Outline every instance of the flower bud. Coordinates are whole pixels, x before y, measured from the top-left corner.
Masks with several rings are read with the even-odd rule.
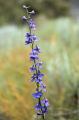
[[[24,15],[22,18],[25,22],[27,19]]]
[[[22,7],[25,9],[30,8],[24,5]]]
[[[28,13],[32,14],[35,14],[35,11],[33,10],[30,12]]]

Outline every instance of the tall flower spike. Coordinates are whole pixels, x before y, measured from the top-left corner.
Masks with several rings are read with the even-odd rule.
[[[38,111],[37,114],[37,115],[41,115],[43,120],[47,120],[45,118],[45,114],[48,113],[48,109],[47,108],[49,105],[48,101],[44,96],[43,91],[46,92],[47,90],[46,91],[46,86],[43,82],[42,78],[44,75],[45,74],[41,73],[40,69],[44,67],[42,67],[42,62],[40,62],[39,57],[40,49],[37,44],[36,46],[35,43],[35,42],[39,40],[34,33],[34,31],[32,34],[32,30],[36,30],[36,27],[34,22],[31,18],[31,15],[35,14],[35,12],[33,9],[30,13],[28,10],[29,7],[28,7],[24,5],[23,4],[23,8],[27,10],[27,19],[24,15],[22,18],[25,22],[26,21],[29,27],[29,32],[25,34],[27,35],[25,36],[26,38],[25,45],[31,44],[32,50],[32,51],[33,52],[29,53],[30,57],[30,61],[34,62],[33,63],[33,64],[30,68],[30,72],[33,72],[33,76],[32,74],[30,82],[35,82],[36,86],[36,89],[34,93],[32,94],[34,99],[36,99],[38,103],[37,102],[37,106],[36,104],[34,108],[36,108],[34,109]]]

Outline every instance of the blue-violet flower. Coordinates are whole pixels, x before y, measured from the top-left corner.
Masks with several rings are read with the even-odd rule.
[[[45,118],[45,113],[48,113],[48,109],[47,108],[49,105],[48,100],[44,97],[43,99],[44,94],[43,93],[43,89],[46,93],[47,89],[46,91],[46,86],[43,82],[42,77],[45,75],[39,70],[43,68],[42,66],[42,62],[40,62],[39,57],[40,49],[37,44],[35,46],[35,41],[36,43],[39,39],[34,33],[34,31],[32,34],[32,30],[36,30],[36,27],[34,22],[31,18],[31,15],[35,14],[35,12],[33,9],[30,13],[28,9],[30,8],[24,5],[23,6],[23,7],[27,12],[26,11],[27,15],[22,17],[23,20],[26,21],[29,27],[29,32],[27,32],[25,36],[26,38],[25,45],[26,45],[30,44],[32,49],[31,53],[29,53],[30,57],[30,61],[34,62],[33,63],[33,64],[30,68],[30,72],[33,72],[33,76],[32,74],[30,82],[35,82],[36,86],[36,89],[34,93],[32,94],[34,99],[37,99],[38,103],[37,104],[34,108],[38,111],[37,114],[37,115],[41,115],[43,119],[43,120],[47,120]]]

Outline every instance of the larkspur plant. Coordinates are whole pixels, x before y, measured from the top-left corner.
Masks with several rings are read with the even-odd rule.
[[[34,45],[35,42],[39,40],[39,38],[37,38],[35,34],[34,34],[31,32],[36,30],[36,27],[34,22],[31,18],[31,15],[35,14],[35,12],[33,9],[30,13],[28,9],[30,8],[24,5],[23,6],[23,7],[26,11],[27,15],[26,13],[26,16],[23,16],[22,19],[27,22],[27,23],[29,27],[29,33],[26,33],[26,38],[27,40],[25,41],[25,45],[31,44],[32,50],[33,51],[29,54],[30,56],[30,61],[34,62],[33,63],[33,64],[30,68],[30,72],[33,72],[33,76],[32,74],[30,82],[35,82],[36,86],[36,90],[35,93],[32,94],[34,99],[37,99],[38,101],[37,106],[36,104],[34,108],[38,111],[37,114],[37,115],[41,115],[43,120],[46,120],[45,115],[47,112],[48,114],[48,110],[47,107],[49,106],[48,99],[47,101],[46,97],[43,96],[43,91],[47,92],[45,91],[47,91],[46,89],[46,85],[43,83],[42,78],[44,75],[45,74],[41,73],[40,69],[44,68],[42,66],[42,62],[39,61],[39,59],[38,55],[40,52],[40,47],[39,49],[38,45]]]

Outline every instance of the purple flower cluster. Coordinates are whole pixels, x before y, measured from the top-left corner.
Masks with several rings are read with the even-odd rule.
[[[43,68],[42,66],[42,62],[39,61],[39,57],[40,49],[37,45],[34,45],[35,42],[39,40],[39,38],[37,38],[35,34],[32,34],[32,30],[36,30],[36,27],[34,22],[31,18],[31,15],[35,14],[35,12],[33,9],[30,13],[28,10],[29,7],[28,7],[24,5],[23,6],[23,7],[26,11],[27,9],[27,16],[23,16],[22,19],[27,22],[27,23],[29,26],[29,31],[31,32],[27,33],[26,34],[26,38],[25,45],[31,44],[32,48],[32,52],[28,54],[30,55],[30,61],[34,62],[33,63],[33,64],[30,68],[30,72],[33,72],[33,76],[32,74],[30,82],[35,82],[36,86],[36,90],[35,93],[32,94],[34,99],[37,99],[38,101],[37,105],[34,107],[38,112],[37,115],[42,115],[44,120],[45,120],[44,115],[46,113],[48,113],[48,109],[47,108],[49,105],[48,100],[44,97],[43,99],[43,91],[47,91],[46,88],[46,86],[43,82],[42,78],[44,75],[45,74],[41,73],[41,70],[39,70]]]

